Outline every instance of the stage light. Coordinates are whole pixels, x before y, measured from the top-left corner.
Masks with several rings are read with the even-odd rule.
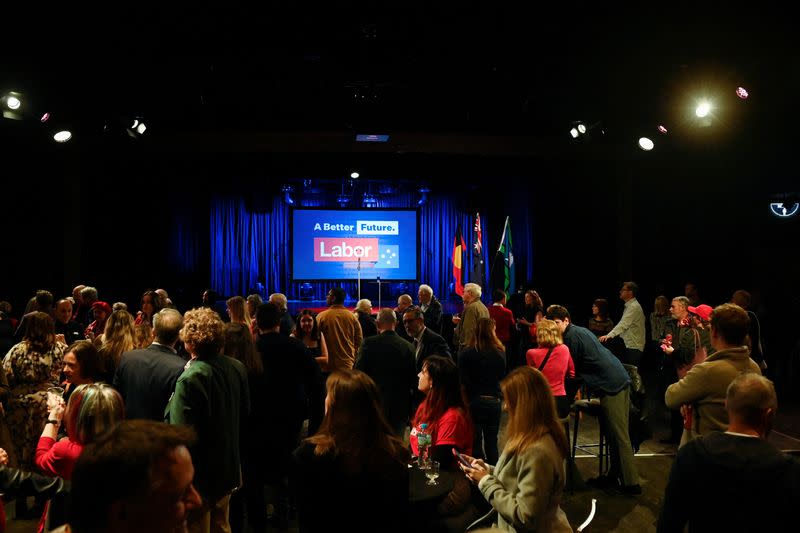
[[[736,90],[736,95],[741,99],[747,99],[749,95],[746,89],[742,87],[738,87]]]
[[[424,186],[419,188],[418,192],[419,192],[421,196],[419,200],[418,201],[418,205],[423,205],[428,202],[426,201],[428,200],[427,195],[430,191],[431,190],[427,187]]]
[[[68,130],[62,130],[57,132],[53,136],[54,140],[59,143],[64,143],[68,141],[72,138],[72,133]]]
[[[350,176],[353,179],[358,179],[360,176],[359,172],[355,171],[351,173]]]
[[[41,115],[40,122],[44,123],[48,121],[50,118],[50,114],[47,112],[45,112],[42,116]]]
[[[659,125],[658,127],[658,131],[663,134],[665,134],[668,132],[667,128],[662,125]]]
[[[703,101],[698,104],[695,110],[696,117],[702,118],[706,117],[712,109],[711,104],[707,101]]]
[[[294,186],[288,185],[283,185],[281,189],[284,194],[284,199],[287,205],[294,205],[295,202],[291,195],[294,191]]]
[[[365,193],[363,197],[363,206],[366,207],[375,207],[377,204],[377,200],[375,196],[373,194],[369,193]]]
[[[129,118],[129,124],[126,128],[126,132],[131,138],[138,139],[143,135],[147,128],[142,118],[143,117],[136,117],[131,120]]]
[[[578,130],[574,127],[570,129],[570,134],[573,139],[577,138],[579,134]]]
[[[649,151],[653,149],[654,148],[654,144],[652,140],[646,137],[641,137],[638,142],[640,148],[645,151]]]
[[[585,134],[587,130],[586,126],[583,124],[578,124],[577,127],[577,129],[580,134]]]
[[[21,120],[23,117],[23,107],[22,103],[24,99],[22,93],[14,91],[10,91],[0,99],[0,103],[2,103],[2,111],[3,117],[15,120]]]

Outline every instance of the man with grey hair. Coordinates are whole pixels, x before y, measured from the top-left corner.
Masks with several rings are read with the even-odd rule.
[[[414,352],[411,344],[395,333],[396,321],[394,310],[387,308],[379,310],[377,321],[378,335],[365,338],[358,352],[355,368],[368,374],[375,382],[381,392],[383,409],[389,423],[398,437],[403,437],[411,410],[412,396],[417,384],[417,376]]]
[[[295,323],[292,317],[288,311],[288,301],[286,296],[281,293],[274,293],[269,296],[268,302],[276,304],[280,309],[282,313],[280,320],[280,332],[282,335],[289,336],[294,328],[295,327]]]
[[[126,415],[128,419],[148,419],[158,421],[164,421],[164,410],[174,389],[178,378],[183,371],[186,361],[178,355],[175,348],[184,321],[181,315],[176,309],[164,308],[153,316],[155,339],[149,347],[142,349],[136,349],[122,354],[119,365],[114,376],[113,384],[123,397],[126,407]]]
[[[95,319],[94,314],[92,309],[92,305],[99,300],[98,292],[96,288],[91,286],[85,286],[80,290],[81,304],[78,316],[74,319],[82,324],[84,328],[88,327]]]
[[[787,531],[793,529],[795,505],[800,499],[800,464],[797,459],[781,452],[767,440],[777,409],[776,393],[771,381],[757,373],[747,372],[738,375],[727,388],[725,402],[730,423],[726,432],[711,432],[701,439],[694,440],[679,450],[671,471],[658,524],[658,533],[683,532],[688,522],[689,531]]]
[[[453,321],[456,325],[454,343],[459,351],[474,344],[474,338],[476,326],[479,318],[490,318],[488,310],[481,300],[482,291],[480,286],[474,283],[467,283],[464,287],[464,293],[462,297],[464,304],[464,309],[461,317],[454,317]]]
[[[442,323],[442,308],[441,304],[433,294],[432,288],[426,284],[420,284],[418,291],[419,309],[423,312],[424,318],[425,326],[438,333],[441,333]]]

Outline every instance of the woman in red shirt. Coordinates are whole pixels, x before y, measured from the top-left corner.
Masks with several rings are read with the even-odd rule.
[[[63,402],[52,405],[47,422],[40,437],[35,456],[35,464],[45,474],[70,480],[75,465],[83,447],[124,418],[124,403],[122,398],[114,388],[103,383],[81,385],[72,393],[65,409]],[[66,522],[62,507],[48,505],[39,526],[39,532],[44,531],[45,522],[49,518],[50,526],[57,526]],[[68,438],[57,441],[58,430],[64,417]]]
[[[568,348],[563,342],[562,333],[554,321],[543,319],[538,323],[537,330],[538,347],[528,350],[526,354],[526,360],[528,365],[541,371],[549,382],[556,404],[559,417],[563,418],[568,415],[573,398],[568,398],[564,384],[566,376],[574,379],[575,375],[574,364]]]

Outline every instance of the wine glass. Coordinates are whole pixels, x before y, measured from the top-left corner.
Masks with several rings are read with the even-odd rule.
[[[63,403],[64,388],[56,386],[52,386],[47,389],[47,404],[48,410],[51,410],[62,403]]]
[[[440,463],[437,461],[429,460],[427,463],[427,467],[424,471],[427,478],[426,485],[438,485],[437,478],[439,477],[439,473]]]

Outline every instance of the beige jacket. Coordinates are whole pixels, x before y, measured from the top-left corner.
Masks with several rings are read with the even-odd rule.
[[[559,505],[561,500],[565,483],[565,472],[564,461],[561,457],[552,438],[548,434],[522,453],[508,455],[503,451],[495,467],[490,467],[490,474],[482,478],[478,486],[481,492],[489,503],[498,513],[497,526],[500,530],[513,532],[534,531],[544,533],[571,533],[572,530],[565,514]]]
[[[679,381],[668,387],[665,396],[666,405],[673,410],[685,404],[692,404],[692,430],[683,432],[692,438],[713,431],[727,431],[728,419],[725,403],[727,388],[736,376],[743,372],[761,373],[757,364],[751,359],[749,350],[746,346],[718,351],[708,357],[705,362],[696,365]]]

